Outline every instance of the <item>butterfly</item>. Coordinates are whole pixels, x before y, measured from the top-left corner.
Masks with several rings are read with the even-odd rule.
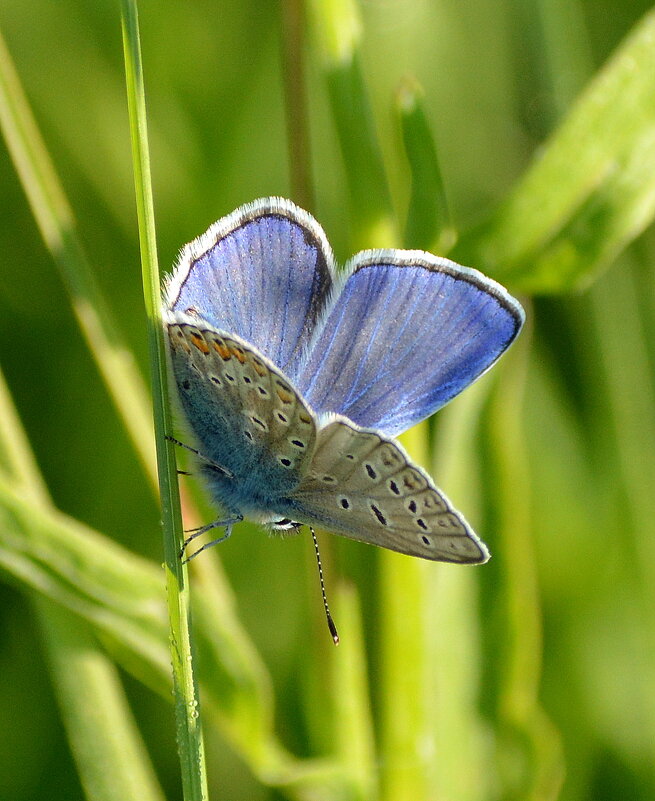
[[[174,381],[182,412],[197,442],[201,473],[225,516],[196,531],[192,537],[218,526],[225,530],[217,542],[229,536],[235,523],[247,518],[273,530],[291,530],[305,523],[353,539],[424,559],[460,563],[483,563],[490,554],[466,521],[422,468],[414,464],[394,436],[434,413],[487,370],[515,339],[525,319],[522,307],[502,286],[476,271],[419,250],[367,250],[354,255],[340,272],[325,234],[317,220],[288,200],[272,197],[248,203],[217,222],[183,249],[163,291],[163,317]]]

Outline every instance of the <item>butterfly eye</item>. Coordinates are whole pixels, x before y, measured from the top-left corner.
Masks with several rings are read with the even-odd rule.
[[[300,528],[302,524],[294,521],[289,518],[284,518],[278,521],[273,521],[271,524],[272,527],[279,530],[296,530]]]

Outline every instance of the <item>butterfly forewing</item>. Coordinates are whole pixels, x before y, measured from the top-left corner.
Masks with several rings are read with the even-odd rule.
[[[307,475],[292,496],[298,507],[299,517],[353,539],[374,544],[407,554],[433,560],[467,563],[480,563],[487,560],[488,553],[459,513],[455,511],[446,497],[436,488],[427,474],[412,463],[397,444],[378,433],[361,429],[344,420],[335,420],[319,430],[315,452]]]
[[[181,312],[206,322],[218,329],[233,333],[249,342],[286,372],[299,359],[332,292],[334,272],[334,258],[325,234],[313,217],[286,199],[270,197],[245,205],[220,220],[181,251],[174,273],[166,283],[165,307],[172,312]]]
[[[232,472],[238,480],[251,480],[266,471],[263,489],[272,494],[283,492],[295,485],[311,459],[316,436],[315,417],[285,378],[270,362],[252,346],[238,338],[207,325],[183,322],[178,319],[168,325],[174,372],[181,400],[201,445],[202,453]]]
[[[315,411],[339,413],[362,427],[379,429],[392,436],[432,414],[470,384],[495,362],[518,334],[525,316],[519,304],[499,285],[475,271],[419,251],[367,251],[356,255],[344,271],[353,270],[340,287],[316,330],[305,361],[290,376]]]

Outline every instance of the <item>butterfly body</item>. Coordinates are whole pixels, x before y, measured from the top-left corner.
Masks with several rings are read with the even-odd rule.
[[[324,232],[310,216],[287,201],[271,197],[238,209],[184,249],[165,293],[164,314],[174,379],[181,406],[202,453],[201,469],[212,494],[233,521],[243,516],[273,528],[293,528],[299,523],[321,526],[335,533],[427,559],[473,563],[485,561],[489,554],[461,515],[391,436],[432,413],[487,369],[514,339],[523,322],[523,310],[502,288],[477,272],[419,251],[366,251],[355,256],[339,276]]]

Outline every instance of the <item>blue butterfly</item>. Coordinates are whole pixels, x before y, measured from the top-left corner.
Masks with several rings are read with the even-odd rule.
[[[525,319],[522,307],[498,284],[474,270],[418,250],[370,250],[357,253],[339,273],[325,233],[313,217],[284,198],[264,198],[238,208],[184,248],[164,290],[163,313],[175,383],[183,413],[199,445],[202,474],[226,516],[195,532],[224,526],[223,540],[244,517],[276,530],[293,529],[305,524],[417,557],[457,563],[482,563],[488,559],[488,550],[423,469],[415,465],[392,437],[432,414],[485,372],[515,339]]]

